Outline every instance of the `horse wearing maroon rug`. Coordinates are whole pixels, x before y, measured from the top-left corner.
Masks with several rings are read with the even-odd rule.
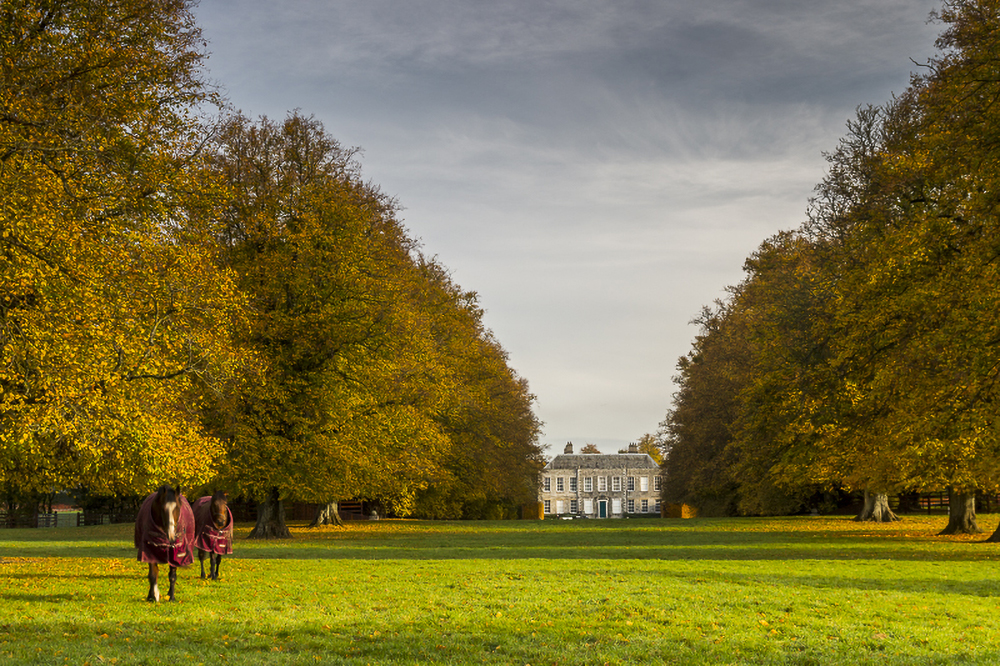
[[[134,543],[138,551],[138,560],[149,564],[148,580],[150,585],[147,601],[157,602],[161,599],[158,584],[158,571],[161,564],[169,565],[169,581],[168,600],[175,601],[175,586],[178,567],[185,567],[193,563],[193,546],[195,538],[195,522],[191,506],[178,487],[174,488],[164,485],[145,499],[136,518]]]
[[[195,520],[196,546],[201,567],[201,578],[206,579],[204,561],[207,553],[210,563],[209,576],[212,580],[219,581],[219,571],[223,555],[232,555],[233,517],[228,507],[227,494],[217,490],[212,496],[205,496],[198,499],[193,506]]]

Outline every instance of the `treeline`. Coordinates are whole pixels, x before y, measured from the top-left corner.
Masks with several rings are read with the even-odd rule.
[[[974,506],[975,493],[996,493],[1000,479],[1000,316],[1000,4],[994,0],[949,0],[935,17],[946,26],[937,43],[938,53],[913,79],[905,92],[884,105],[860,107],[836,149],[827,155],[829,167],[801,228],[769,238],[745,263],[745,279],[697,319],[701,331],[678,367],[679,390],[660,432],[666,454],[666,500],[697,504],[704,512],[720,514],[772,514],[794,512],[822,500],[822,492],[864,491],[866,502],[859,519],[893,520],[886,496],[915,491],[949,491],[952,502],[948,531],[977,531]]]
[[[194,488],[216,486],[259,502],[258,536],[282,534],[281,502],[291,500],[325,504],[352,497],[378,501],[391,513],[441,518],[509,516],[522,502],[533,500],[541,456],[538,422],[527,383],[509,367],[505,351],[484,325],[475,293],[462,290],[438,261],[424,256],[397,217],[397,204],[362,176],[355,150],[342,147],[316,119],[296,112],[281,121],[252,120],[225,108],[202,72],[205,46],[190,11],[191,0],[13,0],[0,6],[0,488],[8,505],[60,489],[82,488],[92,495],[139,495],[166,481]]]

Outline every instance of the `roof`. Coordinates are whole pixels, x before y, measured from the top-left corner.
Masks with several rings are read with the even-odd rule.
[[[622,454],[561,454],[556,456],[545,466],[544,470],[571,469],[620,469],[624,468],[633,469],[660,469],[657,464],[647,453],[626,453]]]

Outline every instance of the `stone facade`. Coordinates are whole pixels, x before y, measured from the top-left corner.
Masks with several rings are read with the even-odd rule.
[[[539,499],[543,504],[545,517],[623,518],[628,515],[660,514],[660,468],[648,454],[638,452],[636,444],[630,445],[628,453],[610,454],[572,454],[572,444],[567,444],[564,453],[556,456],[541,472],[541,489]]]

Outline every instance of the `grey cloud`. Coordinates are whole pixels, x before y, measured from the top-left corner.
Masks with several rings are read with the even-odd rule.
[[[808,199],[825,166],[820,152],[834,147],[855,105],[882,102],[906,86],[913,63],[931,56],[938,27],[924,22],[936,3],[926,0],[458,0],[203,0],[197,11],[213,54],[210,72],[229,89],[234,104],[248,113],[278,116],[295,107],[316,115],[341,142],[362,147],[364,173],[401,201],[409,229],[452,270],[460,284],[481,294],[488,324],[511,354],[512,363],[532,384],[549,441],[625,442],[655,428],[668,407],[674,363],[690,346],[692,316],[741,278],[742,261],[766,236],[801,223]]]

